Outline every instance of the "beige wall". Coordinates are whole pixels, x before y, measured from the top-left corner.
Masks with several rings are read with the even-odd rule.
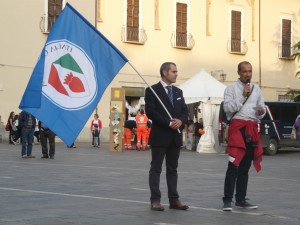
[[[268,100],[277,100],[278,93],[287,91],[289,87],[295,89],[300,87],[300,79],[295,78],[298,64],[294,61],[278,59],[278,44],[280,40],[280,20],[282,15],[289,16],[293,19],[293,34],[294,42],[300,41],[300,0],[275,1],[269,0],[181,0],[189,4],[189,31],[193,36],[195,43],[193,50],[186,50],[173,48],[170,43],[171,35],[175,30],[175,0],[159,0],[159,23],[160,29],[156,31],[154,22],[155,18],[154,10],[155,6],[155,0],[141,0],[142,8],[140,12],[142,19],[141,25],[146,31],[148,39],[144,45],[137,45],[121,42],[121,29],[125,24],[126,0],[101,0],[101,17],[103,21],[96,24],[98,28],[129,60],[151,85],[160,79],[159,68],[163,61],[173,61],[177,63],[179,71],[178,85],[203,68],[209,72],[222,69],[228,75],[225,84],[229,84],[237,79],[236,68],[239,61],[248,60],[253,64],[253,82],[258,83],[260,78],[264,97]],[[40,31],[39,24],[44,11],[45,0],[11,0],[3,2],[0,8],[0,47],[1,51],[0,58],[0,114],[5,122],[11,110],[19,112],[18,106],[38,57],[48,36]],[[105,128],[103,134],[104,138],[108,138],[110,88],[123,86],[146,87],[142,80],[128,64],[122,69],[105,92],[98,106],[98,112]],[[243,34],[249,50],[245,56],[227,53],[227,42],[230,36],[230,11],[232,7],[241,9],[243,13]],[[93,24],[95,23],[95,0],[70,0],[69,2]],[[78,139],[89,139],[88,123]],[[206,19],[206,2],[210,2],[209,24]],[[261,2],[261,33],[259,36],[259,2]],[[261,44],[261,62],[259,58],[259,39]],[[205,34],[208,25],[210,35]],[[250,2],[255,2],[253,10]]]

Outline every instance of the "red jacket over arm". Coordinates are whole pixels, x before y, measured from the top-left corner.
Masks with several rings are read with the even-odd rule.
[[[253,121],[249,121],[237,119],[233,119],[230,124],[229,131],[229,136],[228,145],[226,149],[226,152],[231,156],[231,160],[230,161],[236,166],[238,166],[243,158],[246,152],[246,148],[244,138],[241,132],[240,131],[241,128],[245,127],[245,136],[247,136],[251,137],[250,143],[251,142],[257,142],[257,147],[254,147],[254,154],[253,165],[257,172],[261,171],[261,166],[262,156],[263,152],[261,143],[258,132],[258,126],[257,122]]]

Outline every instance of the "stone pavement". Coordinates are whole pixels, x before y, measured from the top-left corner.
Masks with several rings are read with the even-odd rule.
[[[33,159],[24,159],[20,158],[21,146],[4,143],[0,143],[0,224],[7,225],[138,225],[217,225],[236,224],[251,225],[255,224],[262,225],[268,224],[279,225],[285,224],[300,225],[300,151],[288,151],[272,157],[264,156],[263,161],[263,169],[259,174],[251,167],[248,195],[251,203],[258,204],[259,208],[255,210],[243,210],[234,208],[232,212],[225,212],[221,211],[222,203],[224,174],[227,163],[225,154],[201,154],[184,150],[181,153],[179,165],[179,178],[178,189],[182,201],[190,206],[189,211],[178,211],[168,209],[168,204],[165,176],[165,171],[161,177],[162,202],[167,209],[163,212],[151,211],[149,201],[148,174],[150,159],[150,152],[128,151],[121,153],[108,151],[108,143],[103,143],[100,149],[91,148],[88,143],[77,143],[78,149],[69,149],[62,143],[56,143],[56,152],[55,159],[41,159],[41,145],[34,145],[33,154],[37,157]]]

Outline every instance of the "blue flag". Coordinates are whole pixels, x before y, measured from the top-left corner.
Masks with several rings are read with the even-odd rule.
[[[103,94],[105,90],[115,76],[128,60],[127,58],[69,4],[67,3],[64,9],[53,26],[37,63],[34,69],[20,104],[19,108],[33,115],[47,126],[69,146],[74,142],[89,118]]]

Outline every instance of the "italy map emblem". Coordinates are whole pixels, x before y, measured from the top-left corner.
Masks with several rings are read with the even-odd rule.
[[[43,84],[44,82],[43,93],[56,104],[64,108],[68,108],[73,109],[85,106],[94,99],[97,88],[94,67],[91,61],[83,50],[70,42],[62,40],[63,41],[52,42],[46,46],[45,65]]]

